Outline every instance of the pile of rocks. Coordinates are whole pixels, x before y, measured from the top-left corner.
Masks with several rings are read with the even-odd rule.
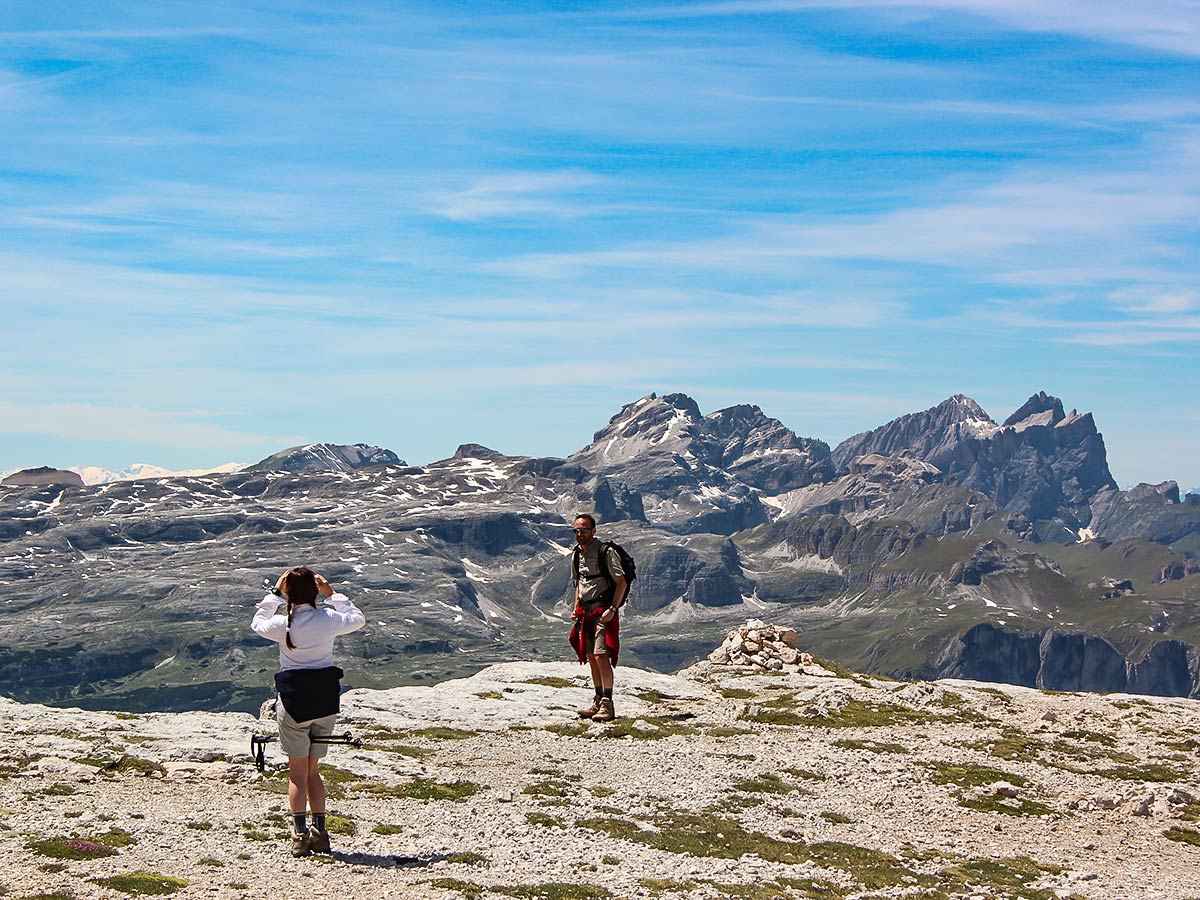
[[[827,671],[815,664],[812,655],[796,650],[796,629],[784,626],[769,625],[759,620],[751,619],[744,625],[732,630],[722,644],[707,657],[713,664],[751,667],[767,671],[799,672],[804,671],[816,674],[812,670]]]

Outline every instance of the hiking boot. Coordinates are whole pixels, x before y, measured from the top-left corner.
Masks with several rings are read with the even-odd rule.
[[[309,832],[309,847],[312,853],[332,853],[331,848],[329,831],[313,828]]]
[[[599,711],[601,707],[601,698],[597,696],[591,706],[577,710],[579,717],[587,719],[593,718]]]
[[[306,834],[302,835],[298,834],[293,834],[291,846],[291,853],[293,857],[299,858],[311,855],[311,834]]]
[[[592,721],[601,722],[607,722],[615,719],[615,713],[613,700],[609,698],[602,698],[599,703],[596,713],[591,717]]]

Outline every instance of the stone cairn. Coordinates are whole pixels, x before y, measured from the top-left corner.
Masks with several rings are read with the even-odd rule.
[[[798,672],[815,667],[811,654],[796,651],[797,632],[794,628],[767,624],[759,620],[751,619],[743,626],[733,629],[721,645],[707,657],[714,664],[748,667],[766,671]]]

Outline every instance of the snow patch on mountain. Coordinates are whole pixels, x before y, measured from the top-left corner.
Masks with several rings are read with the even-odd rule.
[[[86,485],[101,485],[124,481],[166,478],[189,477],[200,477],[210,475],[232,474],[244,470],[246,463],[229,462],[215,467],[196,469],[172,470],[146,463],[135,463],[124,469],[116,472],[95,466],[70,466],[67,470],[79,474]]]

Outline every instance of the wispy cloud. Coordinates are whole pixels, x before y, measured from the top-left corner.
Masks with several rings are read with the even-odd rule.
[[[433,196],[430,205],[431,213],[456,221],[471,222],[486,219],[530,215],[564,217],[574,217],[587,214],[589,206],[599,203],[594,197],[591,204],[571,200],[585,190],[592,191],[603,187],[601,179],[584,171],[558,171],[554,172],[514,172],[484,177],[468,188]]]
[[[819,10],[870,10],[895,20],[917,22],[934,14],[954,13],[982,17],[1014,29],[1075,35],[1121,44],[1130,44],[1190,56],[1200,55],[1200,15],[1193,0],[1149,0],[1135,4],[1094,0],[1062,0],[1056,3],[1044,3],[1039,0],[908,0],[898,3],[893,0],[729,0],[729,2],[685,3],[667,6],[642,7],[624,14],[632,17],[655,19],[674,17],[692,18],[804,13]]]
[[[286,443],[290,436],[253,434],[229,429],[213,421],[206,421],[206,414],[180,411],[169,412],[137,407],[115,407],[86,403],[42,403],[34,404],[0,401],[0,428],[11,434],[51,436],[64,439],[128,443],[133,435],[139,442],[176,447],[223,448],[230,447],[258,447],[266,443]]]

